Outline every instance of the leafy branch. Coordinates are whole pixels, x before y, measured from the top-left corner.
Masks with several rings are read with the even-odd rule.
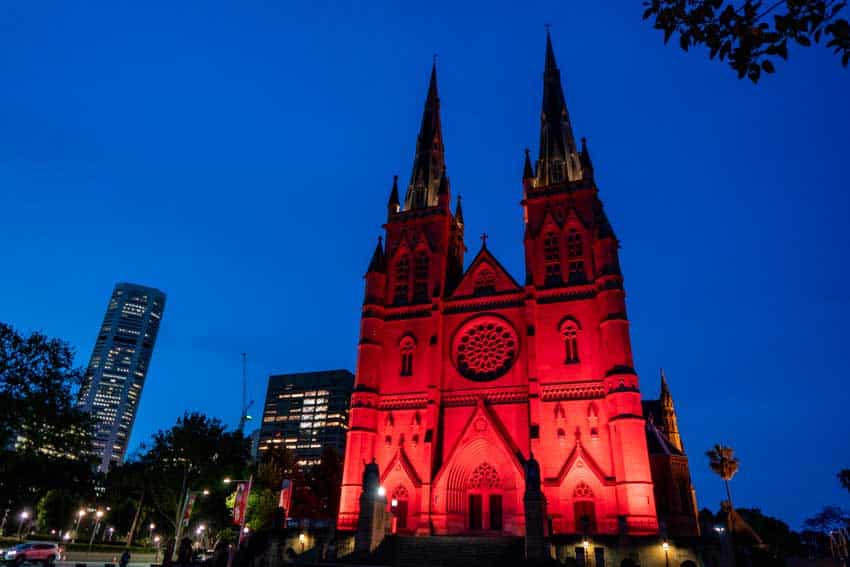
[[[653,28],[663,30],[665,44],[677,33],[681,49],[688,51],[690,47],[704,45],[709,48],[710,58],[724,60],[737,72],[738,78],[747,77],[756,84],[763,73],[774,73],[777,59],[787,60],[790,42],[806,47],[823,42],[825,46],[841,57],[841,64],[846,68],[850,62],[850,22],[838,16],[847,4],[847,0],[779,0],[765,7],[761,1],[745,0],[742,4],[724,0],[645,0],[644,4],[643,20],[654,19]]]

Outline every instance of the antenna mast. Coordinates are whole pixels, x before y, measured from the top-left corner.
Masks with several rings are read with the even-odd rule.
[[[252,416],[248,415],[248,411],[253,404],[253,400],[247,402],[247,353],[241,353],[242,361],[242,381],[241,402],[239,428],[240,433],[244,433],[244,429],[246,421],[250,420]]]

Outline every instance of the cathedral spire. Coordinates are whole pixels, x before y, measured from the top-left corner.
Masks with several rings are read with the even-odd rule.
[[[574,181],[582,178],[581,165],[564,97],[560,73],[556,62],[550,34],[547,29],[541,121],[539,157],[537,168],[536,187],[542,187],[565,181]]]
[[[390,214],[398,212],[399,208],[398,175],[394,175],[393,183],[390,196],[388,202],[388,209]]]
[[[661,369],[661,384],[659,401],[661,406],[661,424],[667,437],[676,448],[683,452],[683,445],[678,428],[677,416],[674,408],[673,399],[668,386],[665,374],[663,369]]]
[[[383,249],[382,241],[382,237],[379,235],[377,244],[366,273],[374,273],[372,272],[382,273],[386,273],[386,261]]]
[[[463,215],[461,203],[461,197],[462,196],[458,195],[456,205],[454,218],[457,224],[463,225],[464,220],[463,219]]]
[[[412,173],[405,199],[404,210],[437,206],[440,181],[445,171],[444,150],[443,145],[440,114],[440,102],[438,94],[436,68],[436,63],[433,63],[419,134],[417,138],[416,150]]]

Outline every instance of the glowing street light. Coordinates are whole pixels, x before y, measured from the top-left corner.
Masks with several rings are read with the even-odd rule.
[[[379,486],[377,490],[377,495],[380,497],[384,497],[386,493],[386,490],[384,486]]]
[[[19,516],[19,527],[17,536],[20,541],[21,538],[24,524],[26,523],[30,515],[27,510],[23,510]]]
[[[306,536],[303,532],[299,534],[298,538],[301,546],[301,551],[303,555],[306,539]]]
[[[664,552],[665,558],[665,567],[669,567],[669,543],[665,540],[662,544],[662,548]]]

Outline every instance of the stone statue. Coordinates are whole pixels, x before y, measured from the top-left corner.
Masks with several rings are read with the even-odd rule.
[[[362,480],[362,487],[365,492],[372,494],[377,490],[380,480],[379,468],[374,458],[373,458],[371,462],[365,465]]]
[[[538,461],[534,457],[532,452],[525,463],[525,474],[526,492],[539,492],[541,488],[541,478],[540,467]]]

